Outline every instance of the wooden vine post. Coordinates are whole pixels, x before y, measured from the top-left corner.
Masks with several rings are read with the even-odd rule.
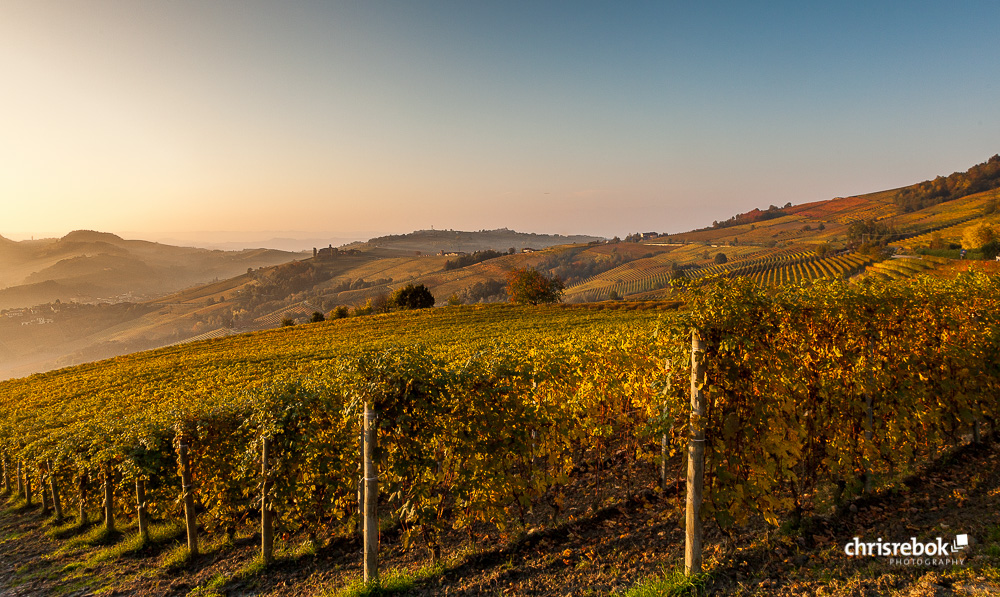
[[[142,542],[146,544],[150,543],[148,524],[149,526],[148,514],[145,493],[145,481],[142,477],[137,477],[135,482],[137,505],[138,531]]]
[[[868,451],[872,449],[873,433],[873,417],[872,396],[870,391],[865,396],[866,405],[865,410],[866,415],[865,422],[865,433],[864,470],[864,493],[869,494],[872,490],[872,476],[869,464]]]
[[[364,420],[362,416],[359,437],[359,470],[357,494],[357,510],[358,514],[357,531],[360,535],[364,533],[364,476],[365,430]]]
[[[669,441],[668,433],[665,430],[661,437],[660,485],[662,490],[665,491],[667,486],[668,468],[667,464]],[[663,392],[663,397],[667,398],[671,392],[672,386],[671,371],[672,373],[672,361],[668,359],[666,363],[667,375],[666,385]],[[664,400],[663,409],[664,416],[668,413],[669,406],[667,400]]]
[[[22,468],[24,488],[24,496],[27,507],[32,505],[31,478],[29,470],[27,466],[23,466]]]
[[[10,486],[8,464],[9,461],[5,453],[3,459],[3,495],[10,495]]]
[[[87,473],[85,471],[81,471],[78,480],[78,501],[79,505],[78,520],[78,524],[81,528],[88,523],[85,504],[86,500],[86,487],[88,479]]]
[[[49,479],[52,503],[56,522],[59,523],[63,520],[63,512],[58,492],[58,488],[56,478],[50,461],[46,461],[46,467]]]
[[[22,465],[20,461],[18,461],[17,466],[16,473],[17,491],[17,495],[23,495]]]
[[[688,463],[686,506],[685,569],[685,575],[700,574],[702,571],[702,530],[701,511],[703,491],[705,434],[704,427],[705,402],[703,393],[705,382],[705,366],[703,360],[705,345],[697,329],[692,331],[691,405]]]
[[[104,472],[104,501],[105,527],[108,532],[115,532],[113,492],[113,486],[114,472],[110,461],[105,463]]]
[[[366,583],[378,581],[378,529],[377,506],[378,494],[377,471],[374,459],[376,420],[376,414],[370,402],[366,402],[364,416],[364,487],[365,491],[364,512],[364,579]]]
[[[262,440],[262,481],[261,504],[261,556],[265,564],[271,564],[273,560],[273,511],[271,510],[268,496],[272,483],[270,479],[269,462],[271,455],[271,439],[265,436]]]
[[[198,547],[195,508],[193,490],[194,489],[188,455],[188,446],[182,433],[179,428],[177,434],[180,471],[182,482],[185,521],[189,553],[192,557],[198,555]]]
[[[45,474],[44,467],[40,464],[38,467],[39,492],[42,508],[42,513],[47,515],[50,511],[50,508],[48,498],[49,497],[46,491]]]

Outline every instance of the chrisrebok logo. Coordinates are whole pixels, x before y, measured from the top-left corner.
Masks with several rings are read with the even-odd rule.
[[[962,553],[969,545],[968,534],[958,534],[952,542],[939,537],[930,542],[918,542],[914,536],[908,542],[885,542],[880,538],[874,542],[864,542],[858,536],[844,546],[844,553],[850,557],[877,557],[888,558],[890,564],[901,565],[939,566],[960,565],[965,561]]]

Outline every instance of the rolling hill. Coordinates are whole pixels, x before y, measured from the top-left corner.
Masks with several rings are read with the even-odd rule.
[[[329,313],[337,307],[359,307],[406,284],[425,284],[442,306],[446,301],[467,303],[504,301],[505,273],[524,266],[562,277],[566,285],[564,301],[578,303],[612,299],[641,300],[682,298],[685,287],[705,277],[748,276],[762,287],[823,278],[863,279],[906,276],[948,267],[946,257],[956,258],[964,228],[982,222],[1000,226],[998,179],[1000,156],[968,170],[901,188],[796,205],[751,210],[705,228],[682,233],[630,235],[629,242],[612,242],[592,237],[530,234],[503,229],[478,231],[424,230],[314,251],[314,256],[261,249],[235,252],[211,251],[123,239],[107,232],[76,231],[60,239],[14,242],[0,237],[0,308],[9,312],[0,314],[0,377],[12,377],[179,342],[274,327],[284,320],[307,321],[314,312]],[[126,302],[135,307],[121,312],[65,306],[70,303]],[[886,261],[894,251],[919,259],[895,263]],[[858,223],[878,235],[877,242],[862,246],[872,234],[858,232]]]
[[[126,240],[114,234],[80,230],[72,232],[59,239],[15,242],[4,238],[0,246],[0,309],[23,307],[57,300],[87,302],[141,299],[176,291],[186,287],[240,274],[251,268],[269,266],[290,261],[304,255],[268,249],[236,251],[221,251],[173,246],[139,240]]]
[[[680,580],[739,595],[750,585],[765,594],[882,593],[888,586],[919,595],[928,578],[919,566],[889,568],[844,558],[843,544],[853,536],[971,538],[968,568],[940,568],[940,577],[961,594],[995,593],[1000,535],[995,519],[1000,469],[996,446],[996,278],[979,273],[950,280],[927,279],[882,285],[869,280],[898,280],[971,266],[931,252],[949,251],[966,226],[998,222],[996,188],[951,194],[962,176],[932,184],[743,214],[712,228],[671,235],[632,235],[633,242],[568,243],[530,250],[463,254],[416,249],[427,237],[318,251],[311,258],[258,268],[145,301],[109,303],[56,302],[5,311],[0,319],[0,358],[19,358],[33,341],[38,362],[67,366],[159,344],[167,348],[0,383],[5,396],[1,446],[30,482],[45,477],[82,513],[95,512],[104,494],[108,529],[44,520],[27,498],[12,497],[4,513],[5,542],[18,553],[0,568],[0,584],[37,592],[75,589],[181,595],[268,591],[272,594],[349,594],[360,565],[357,526],[357,431],[362,400],[379,407],[380,550],[396,574],[408,575],[415,594],[482,594],[499,586],[513,594],[662,593],[681,560],[682,476],[693,424],[686,387],[692,324],[704,331],[707,378],[701,385],[713,400],[702,441],[708,441],[707,576]],[[405,284],[426,284],[441,302],[497,302],[505,273],[525,266],[565,278],[568,302],[597,304],[548,306],[480,305],[379,314],[255,332],[340,306],[377,306],[378,298]],[[42,287],[108,284],[118,270],[141,282],[159,267],[106,235],[88,233],[64,243],[32,246],[0,243],[11,254],[39,248],[52,263],[29,280]],[[261,499],[279,512],[280,552],[275,566],[256,558]],[[200,530],[189,500],[190,532],[206,537],[202,554],[171,546],[181,534],[178,492],[200,499]],[[156,532],[138,543],[112,529],[115,516],[130,533],[136,508],[151,513]],[[740,277],[751,284],[713,285],[678,318],[673,312],[688,295],[688,287],[722,277]],[[259,447],[277,445],[260,480]],[[176,473],[193,453],[198,482]],[[432,564],[424,567],[414,545],[431,554]],[[807,283],[824,277],[848,280],[850,284]]]
[[[531,248],[538,249],[559,245],[583,243],[602,240],[598,237],[582,235],[565,236],[556,234],[521,233],[504,228],[492,230],[468,231],[444,230],[422,230],[407,234],[378,237],[367,241],[345,245],[345,249],[369,250],[378,248],[409,253],[471,252],[489,249],[500,250]]]

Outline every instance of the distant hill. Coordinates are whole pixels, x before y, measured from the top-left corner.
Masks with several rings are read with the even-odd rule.
[[[380,249],[389,249],[412,253],[419,251],[423,253],[456,252],[471,252],[485,250],[508,251],[511,247],[518,251],[525,248],[539,249],[559,245],[585,243],[604,240],[598,237],[582,235],[567,236],[551,234],[522,233],[503,228],[494,230],[466,231],[444,230],[422,230],[402,235],[393,235],[374,238],[362,243],[351,243],[342,248],[363,250]]]
[[[668,235],[665,239],[677,242],[707,242],[711,244],[729,244],[733,242],[756,245],[804,243],[810,245],[828,242],[846,244],[849,223],[860,221],[879,221],[892,228],[898,240],[953,226],[986,215],[1000,188],[1000,155],[995,155],[985,162],[976,165],[963,172],[954,173],[904,187],[854,196],[781,207],[758,208],[715,223],[711,226],[683,233]],[[662,238],[652,242],[664,242]]]
[[[675,234],[632,234],[626,242],[609,242],[595,237],[523,233],[505,229],[473,231],[430,230],[380,237],[339,247],[317,247],[316,255],[260,249],[224,252],[124,239],[109,233],[77,231],[58,239],[16,242],[0,238],[0,379],[181,342],[273,327],[285,319],[304,322],[316,311],[328,314],[338,306],[359,307],[407,284],[424,284],[442,305],[451,299],[466,303],[505,301],[504,278],[513,268],[532,267],[566,282],[565,301],[676,299],[685,286],[707,276],[748,276],[760,285],[787,284],[823,277],[857,280],[908,276],[949,267],[948,260],[967,226],[985,221],[1000,229],[999,157],[967,171],[896,189],[794,205],[761,207],[701,229]],[[856,245],[876,230],[881,244],[912,252],[941,248],[935,255],[909,261],[889,260],[885,248],[860,254]],[[66,305],[70,301],[97,303],[99,298],[125,306]]]
[[[189,286],[245,273],[247,269],[270,266],[300,258],[305,254],[263,249],[236,251],[222,251],[174,246],[139,240],[126,240],[114,234],[81,230],[72,232],[59,239],[15,242],[7,239],[0,240],[0,309],[26,307],[56,300],[85,302],[135,300],[173,292]]]
[[[566,288],[567,301],[591,301],[617,297],[638,300],[673,297],[677,288],[706,276],[749,277],[760,285],[786,284],[831,277],[854,280],[906,277],[943,268],[949,271],[948,258],[958,259],[962,233],[967,227],[984,223],[1000,230],[1000,156],[996,156],[965,171],[900,188],[801,204],[755,208],[704,228],[676,234],[637,233],[626,236],[627,243],[663,251],[655,256],[625,264]],[[887,259],[891,253],[906,252],[916,259],[901,261]]]
[[[59,239],[26,242],[0,241],[0,258],[7,287],[0,290],[0,378],[17,376],[198,338],[273,327],[288,317],[302,322],[316,311],[328,312],[338,305],[356,306],[407,283],[430,285],[442,305],[450,294],[461,293],[478,283],[498,283],[512,267],[550,264],[566,275],[590,274],[595,263],[611,263],[614,258],[589,252],[571,261],[597,237],[528,234],[503,229],[482,232],[426,231],[374,239],[341,247],[334,258],[314,258],[310,255],[267,250],[213,251],[124,239],[109,233],[79,230]],[[439,254],[494,249],[505,251],[503,257],[449,270],[448,262],[456,256]],[[134,304],[132,310],[70,304],[103,302]],[[537,251],[506,255],[510,247],[520,251],[528,247]]]

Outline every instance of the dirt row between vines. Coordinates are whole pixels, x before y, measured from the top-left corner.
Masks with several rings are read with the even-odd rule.
[[[801,529],[774,529],[760,523],[729,535],[712,524],[707,524],[705,593],[725,595],[907,595],[911,596],[1000,595],[1000,447],[996,443],[967,447],[947,456],[923,473],[875,496],[857,499],[838,516],[808,517]],[[453,532],[447,537],[438,567],[428,567],[428,550],[419,544],[405,550],[399,529],[382,532],[380,554],[382,571],[402,571],[414,578],[404,595],[509,595],[570,596],[623,594],[636,583],[683,567],[682,497],[677,486],[659,493],[652,465],[621,459],[602,472],[582,471],[573,478],[558,514],[548,505],[538,506],[515,532],[479,529],[472,534]],[[40,508],[7,508],[0,516],[0,585],[3,595],[50,595],[291,596],[336,595],[359,577],[362,565],[360,540],[350,535],[321,536],[319,549],[296,537],[286,538],[277,563],[265,569],[254,565],[260,542],[250,526],[230,543],[203,536],[203,554],[188,562],[175,561],[183,538],[177,533],[155,546],[100,562],[97,548],[67,547],[67,539],[50,539]],[[949,542],[958,534],[969,534],[972,545],[961,553],[961,565],[925,566],[892,563],[886,558],[845,556],[843,547],[857,535],[863,540],[908,541],[911,536],[925,542],[940,536]]]

